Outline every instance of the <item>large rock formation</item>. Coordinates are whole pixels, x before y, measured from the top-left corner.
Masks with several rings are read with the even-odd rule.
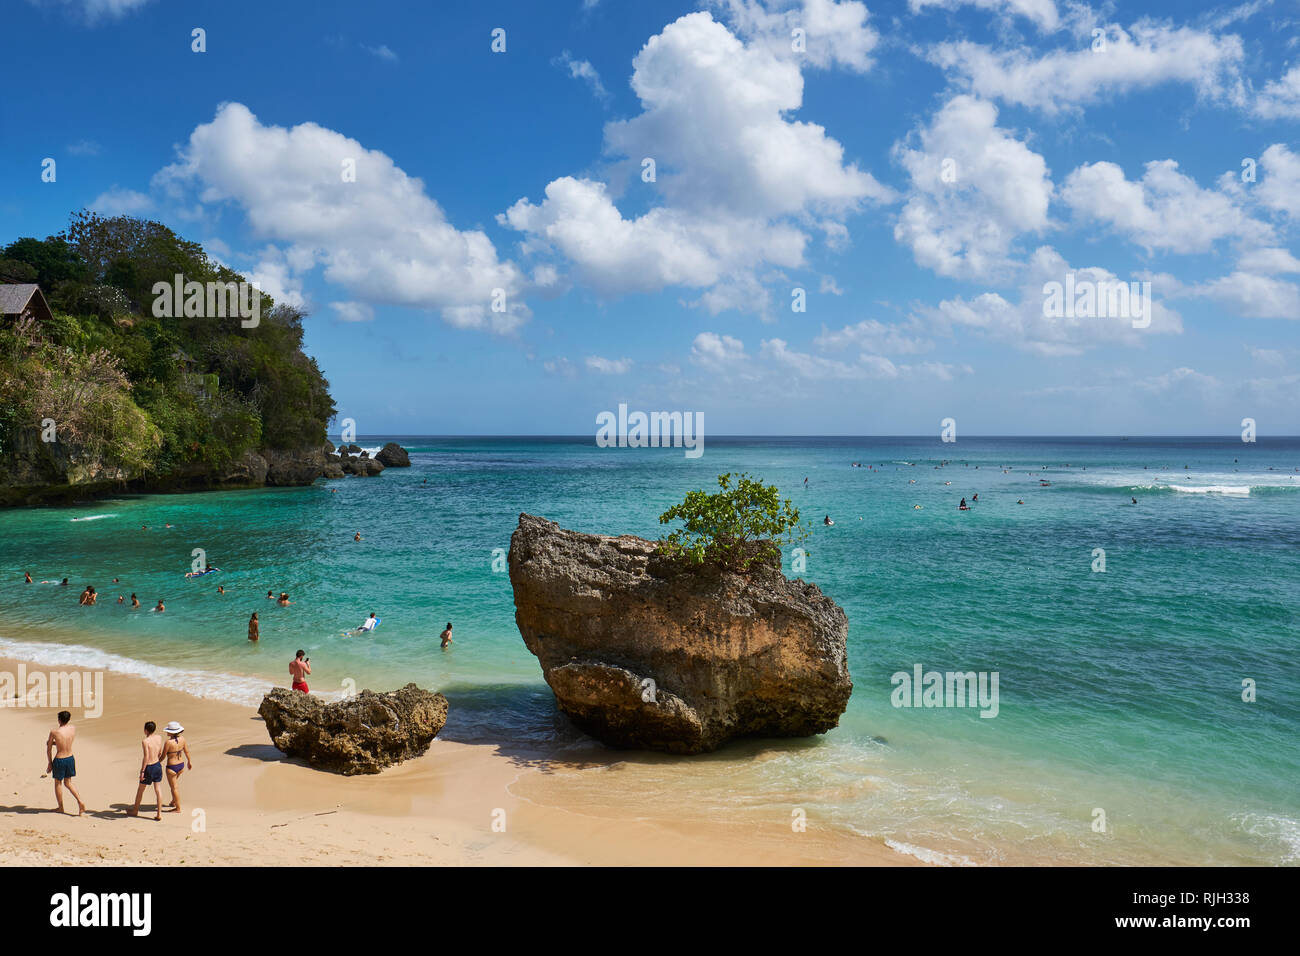
[[[709,751],[737,736],[809,736],[835,728],[852,691],[846,656],[847,619],[842,609],[812,584],[786,579],[775,562],[757,567],[748,574],[735,574],[710,566],[690,566],[657,554],[657,544],[634,536],[581,535],[542,518],[521,513],[508,556],[518,627],[529,650],[536,655],[560,708],[583,730],[612,746],[686,753]]]
[[[302,758],[312,765],[344,774],[378,773],[386,767],[423,754],[446,722],[448,703],[444,695],[423,690],[412,683],[394,692],[380,693],[364,690],[358,695],[331,703],[301,692],[276,687],[264,697],[259,709],[274,746],[289,756]]]
[[[410,467],[410,460],[407,451],[395,442],[387,442],[376,455],[375,459],[386,467]]]

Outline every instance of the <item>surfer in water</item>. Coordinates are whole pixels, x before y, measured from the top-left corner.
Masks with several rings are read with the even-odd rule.
[[[970,509],[968,505],[964,496],[959,503],[959,510],[965,511]]]
[[[359,635],[363,633],[372,632],[379,625],[379,620],[374,612],[371,612],[370,616],[359,626],[350,633],[353,635]]]
[[[834,525],[834,522],[827,514],[824,519],[824,525],[829,527]]]

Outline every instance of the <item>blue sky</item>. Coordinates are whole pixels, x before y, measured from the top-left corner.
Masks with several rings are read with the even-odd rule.
[[[1081,4],[1059,0],[710,0],[701,4],[570,0],[474,4],[124,0],[17,0],[6,5],[8,93],[0,105],[0,240],[59,232],[77,207],[160,219],[272,293],[309,309],[307,342],[329,379],[340,411],[364,433],[590,433],[602,409],[697,410],[712,434],[929,434],[950,416],[963,434],[1235,434],[1250,416],[1263,434],[1300,434],[1300,4],[1298,0]],[[1123,316],[1045,316],[1044,284],[1150,282],[1149,326]],[[40,180],[45,157],[57,160],[56,181]],[[192,51],[194,28],[205,30],[206,52]],[[491,50],[496,28],[505,31],[505,52]]]

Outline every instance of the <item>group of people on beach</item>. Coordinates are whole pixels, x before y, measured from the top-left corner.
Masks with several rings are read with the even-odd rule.
[[[182,724],[170,721],[159,735],[154,721],[147,721],[144,725],[140,774],[133,806],[125,812],[129,816],[138,816],[146,789],[152,784],[155,796],[155,820],[161,820],[163,809],[161,783],[165,775],[171,794],[171,802],[164,808],[171,812],[181,812],[180,779],[183,772],[194,769]],[[46,741],[47,772],[53,778],[57,812],[65,812],[63,790],[65,786],[78,804],[77,816],[84,814],[87,808],[73,781],[77,774],[73,749],[76,733],[69,710],[57,714],[58,725],[50,733]]]

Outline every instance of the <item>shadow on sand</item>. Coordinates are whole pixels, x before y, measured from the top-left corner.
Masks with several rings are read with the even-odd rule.
[[[559,709],[547,685],[459,685],[453,684],[439,689],[449,700],[448,722],[437,738],[465,744],[492,745],[515,765],[545,773],[564,770],[603,768],[622,763],[652,765],[675,764],[685,760],[702,763],[746,761],[759,754],[776,749],[794,751],[818,746],[821,738],[759,738],[734,740],[714,753],[687,756],[611,748],[579,731]]]

